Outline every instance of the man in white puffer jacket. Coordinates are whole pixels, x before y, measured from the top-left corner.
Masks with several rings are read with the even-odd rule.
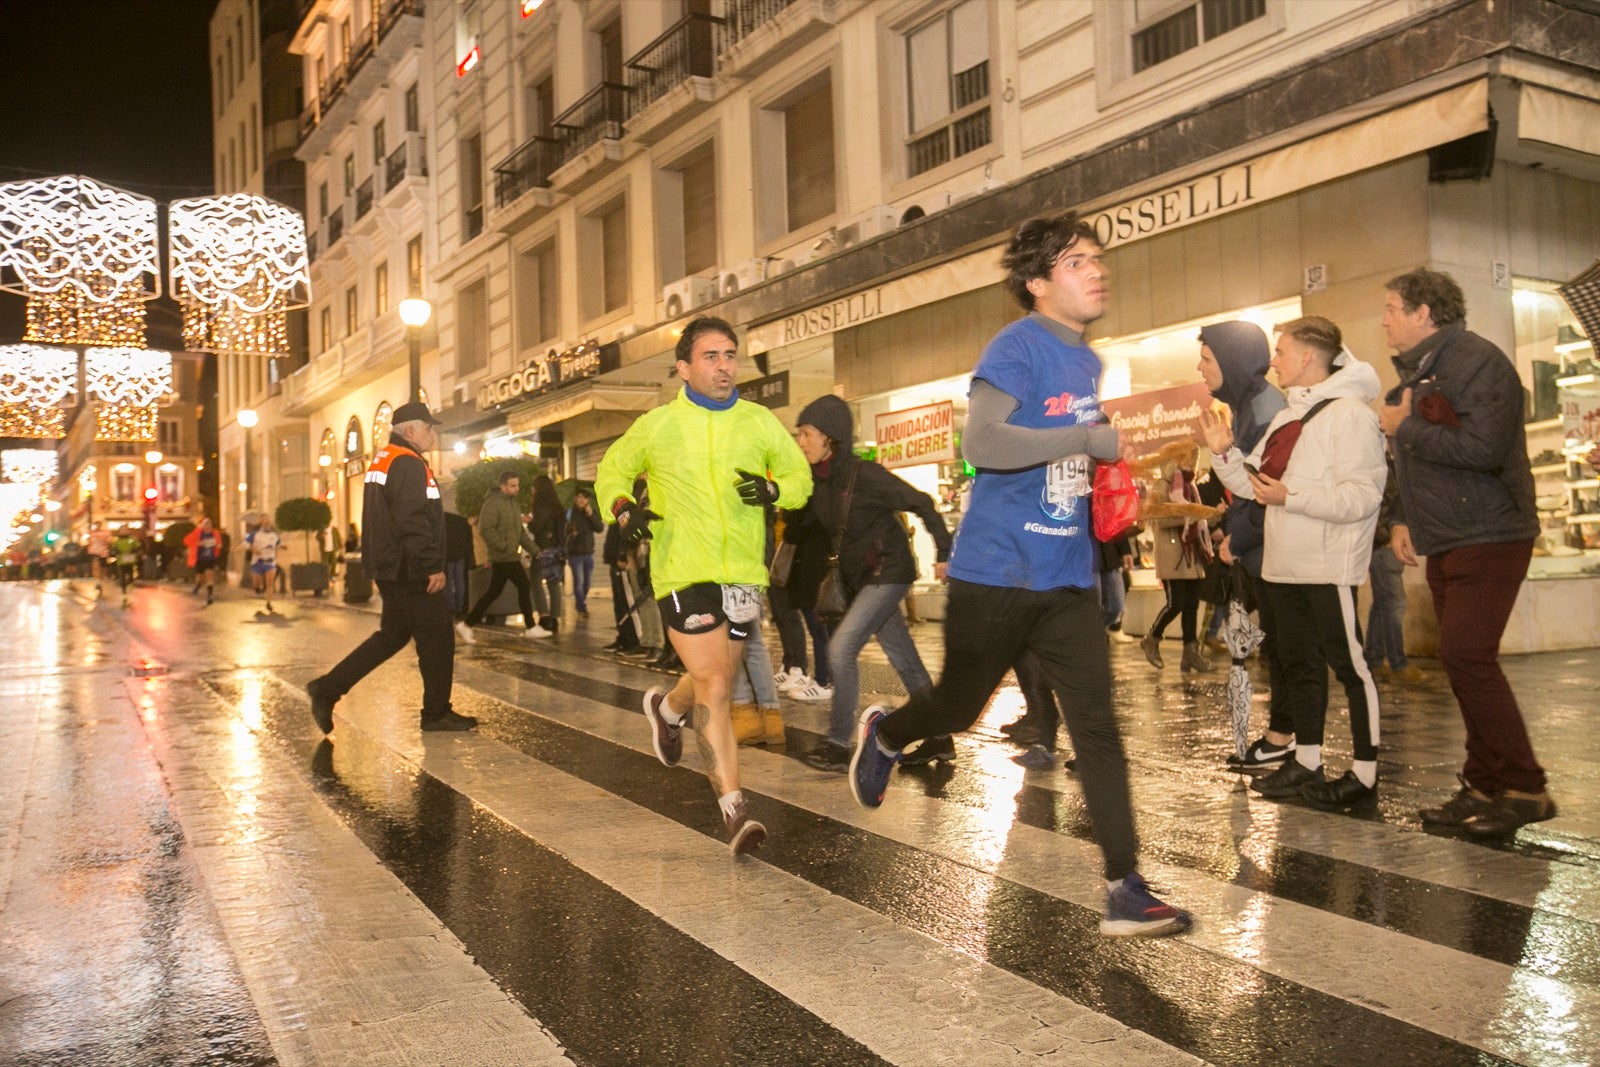
[[[1281,799],[1297,795],[1323,810],[1343,810],[1375,799],[1379,710],[1377,695],[1357,631],[1355,592],[1366,577],[1386,476],[1383,435],[1371,404],[1381,393],[1376,371],[1344,350],[1338,326],[1323,317],[1309,316],[1279,325],[1272,367],[1289,399],[1249,457],[1234,447],[1230,429],[1213,415],[1201,421],[1220,479],[1232,493],[1257,500],[1266,507],[1262,579],[1279,626],[1279,657],[1298,744],[1293,759],[1251,787],[1266,798]],[[1321,760],[1330,667],[1346,690],[1354,747],[1352,768],[1337,780],[1325,780]]]

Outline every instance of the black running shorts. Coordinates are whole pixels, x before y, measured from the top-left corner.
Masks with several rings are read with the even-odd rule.
[[[753,626],[760,624],[760,587],[736,585],[725,586],[717,583],[706,582],[687,586],[658,600],[660,612],[666,626],[675,631],[692,635],[711,632],[726,622],[730,639],[741,640],[748,638]]]

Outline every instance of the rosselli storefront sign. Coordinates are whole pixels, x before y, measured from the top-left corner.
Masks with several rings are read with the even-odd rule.
[[[1248,206],[1254,201],[1253,163],[1232,167],[1116,205],[1087,217],[1102,246],[1107,248],[1201,220],[1213,215]]]
[[[1204,440],[1200,428],[1200,415],[1212,405],[1212,397],[1203,382],[1136,394],[1123,398],[1102,401],[1101,407],[1113,425],[1122,431],[1125,445],[1133,447],[1137,454],[1149,454],[1168,442],[1183,439]]]
[[[479,410],[488,410],[505,403],[540,395],[585,381],[620,366],[620,350],[612,343],[601,347],[595,339],[562,351],[551,349],[543,356],[529,360],[523,368],[506,376],[488,381],[479,387],[476,405]]]
[[[889,469],[923,464],[955,461],[954,402],[944,401],[915,408],[876,415],[875,435],[879,463]]]
[[[875,288],[823,304],[789,316],[782,320],[781,345],[858,325],[881,315],[884,310],[881,288]]]

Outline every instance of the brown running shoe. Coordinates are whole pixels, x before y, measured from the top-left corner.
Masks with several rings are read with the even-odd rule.
[[[767,836],[767,831],[763,824],[748,817],[742,799],[733,814],[724,813],[725,827],[728,836],[730,853],[735,857],[752,853],[763,844]]]
[[[666,766],[673,767],[681,760],[683,723],[669,724],[661,713],[666,701],[666,692],[661,686],[655,686],[646,691],[643,698],[643,709],[652,732],[652,746],[659,760]]]
[[[1494,797],[1473,788],[1463,775],[1457,774],[1460,788],[1451,799],[1436,807],[1420,809],[1418,813],[1425,824],[1437,826],[1460,827],[1470,818],[1486,813],[1492,806]]]

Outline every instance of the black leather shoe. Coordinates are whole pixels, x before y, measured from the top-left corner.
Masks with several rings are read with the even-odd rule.
[[[901,760],[902,766],[923,766],[933,763],[953,763],[956,758],[956,750],[951,735],[929,737],[916,748],[903,753]]]
[[[478,724],[478,719],[470,716],[459,715],[452,710],[448,710],[438,715],[432,716],[424,716],[421,721],[421,730],[426,731],[463,731],[475,728]]]
[[[853,751],[850,747],[839,745],[824,739],[818,746],[801,757],[803,763],[814,769],[835,773],[845,773],[849,766]]]
[[[1557,813],[1556,805],[1546,792],[1539,794],[1513,793],[1508,791],[1495,797],[1488,809],[1463,820],[1462,828],[1472,834],[1480,836],[1509,836],[1526,824],[1553,819]]]
[[[1264,797],[1271,799],[1285,799],[1299,796],[1301,787],[1309,783],[1323,781],[1323,772],[1321,767],[1310,771],[1297,761],[1291,759],[1276,771],[1251,783],[1250,788]]]
[[[332,712],[337,699],[327,696],[324,679],[319,678],[309,681],[305,688],[311,703],[311,712],[315,722],[324,734],[330,734],[333,728]]]
[[[618,653],[623,657],[636,660],[647,660],[659,655],[659,650],[648,646],[636,645],[622,650]]]
[[[1300,796],[1310,805],[1323,811],[1341,811],[1374,801],[1377,795],[1376,783],[1370,787],[1362,784],[1352,771],[1346,771],[1340,778],[1332,781],[1314,780],[1306,782],[1300,789]]]
[[[617,652],[624,650],[624,646],[619,638],[602,647],[602,651]]]

